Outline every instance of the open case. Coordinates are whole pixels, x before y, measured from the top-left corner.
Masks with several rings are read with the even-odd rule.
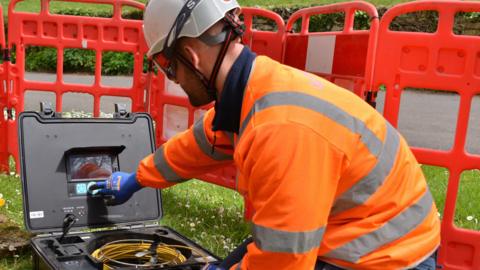
[[[21,170],[24,203],[25,225],[28,230],[39,234],[31,240],[34,257],[34,269],[180,269],[191,270],[200,269],[208,262],[219,261],[216,256],[168,227],[159,226],[157,221],[162,217],[161,195],[159,189],[143,188],[125,203],[117,206],[106,206],[103,198],[90,195],[87,191],[87,184],[91,181],[106,179],[113,171],[134,172],[140,160],[155,151],[154,128],[150,116],[144,113],[130,114],[117,105],[114,118],[107,119],[91,118],[76,119],[59,117],[59,115],[43,104],[41,112],[25,112],[20,115],[18,121]],[[130,255],[118,256],[130,250]]]

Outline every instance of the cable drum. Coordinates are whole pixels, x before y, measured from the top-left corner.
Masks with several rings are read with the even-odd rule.
[[[157,234],[147,234],[133,233],[119,234],[117,233],[99,238],[89,249],[92,257],[98,261],[103,263],[103,270],[130,268],[128,269],[154,269],[163,268],[169,266],[174,266],[183,264],[190,258],[193,252],[207,260],[199,251],[194,248],[187,246],[180,241],[166,237],[160,236]]]

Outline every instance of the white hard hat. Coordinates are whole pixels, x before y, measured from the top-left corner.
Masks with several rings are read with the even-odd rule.
[[[177,38],[186,37],[198,37],[202,34],[217,22],[224,18],[226,13],[233,9],[240,8],[236,0],[150,0],[147,5],[144,13],[143,28],[145,39],[149,48],[146,56],[150,57],[163,50],[165,46],[166,38],[176,22],[178,17],[184,6],[195,5],[189,17],[178,34]],[[168,46],[174,41],[170,35]]]

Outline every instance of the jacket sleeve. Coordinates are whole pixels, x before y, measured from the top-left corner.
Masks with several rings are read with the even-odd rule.
[[[212,108],[189,129],[173,137],[165,143],[154,153],[146,157],[141,161],[137,170],[137,179],[142,186],[158,188],[164,188],[169,187],[177,183],[183,182],[211,171],[233,163],[233,136],[225,132],[213,132],[211,127],[214,114],[214,109]],[[212,147],[213,142],[215,147]]]
[[[330,209],[333,202],[337,186],[345,161],[345,155],[319,135],[309,128],[302,125],[290,123],[281,124],[266,124],[255,128],[242,136],[238,145],[242,162],[239,168],[247,183],[248,195],[251,200],[255,212],[252,219],[252,228],[253,242],[248,246],[246,254],[240,263],[230,269],[313,269],[317,258],[318,250],[326,227]]]

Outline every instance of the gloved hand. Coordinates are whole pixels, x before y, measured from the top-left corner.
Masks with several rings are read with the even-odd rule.
[[[103,181],[94,182],[90,182],[87,187],[89,193],[93,195],[99,195],[104,196],[107,205],[116,205],[121,204],[125,202],[132,197],[133,193],[141,189],[142,187],[138,182],[136,178],[136,173],[115,172],[107,179]]]

